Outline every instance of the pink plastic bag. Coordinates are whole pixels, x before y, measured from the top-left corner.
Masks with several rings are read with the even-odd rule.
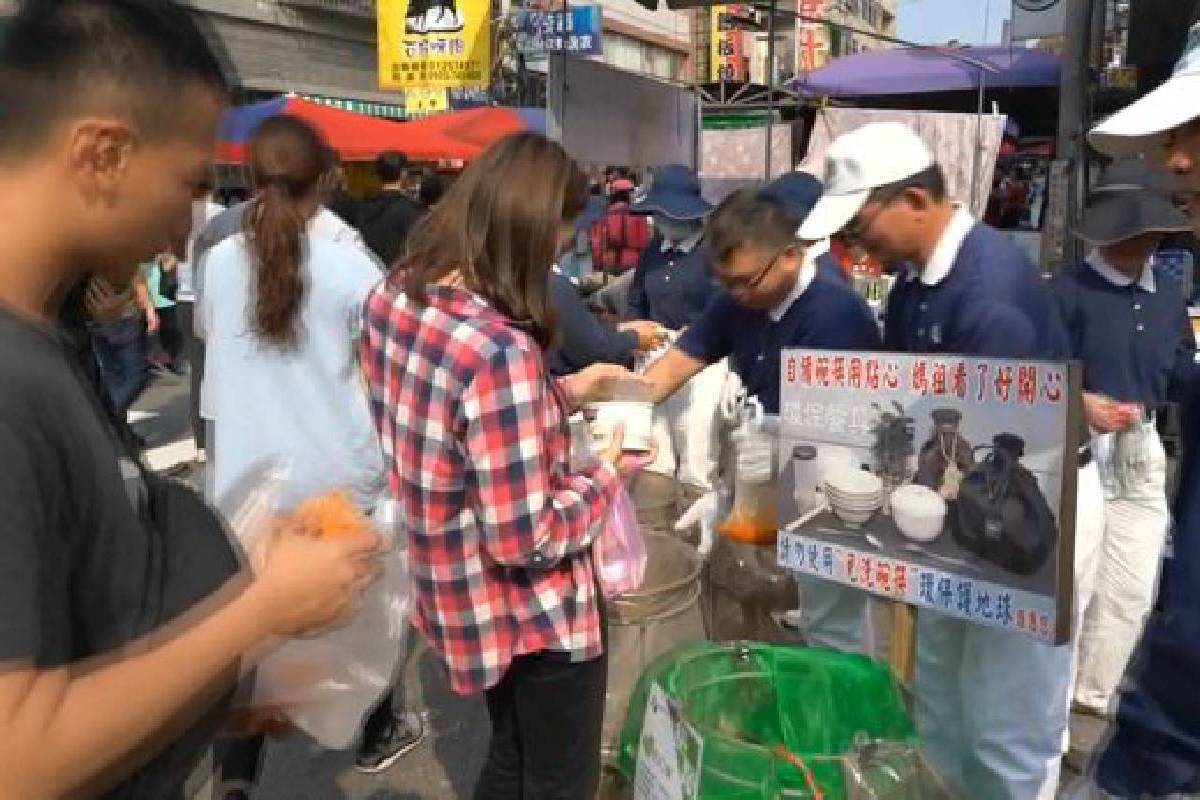
[[[645,577],[648,557],[645,541],[639,526],[634,505],[625,487],[621,486],[606,517],[601,524],[601,529],[593,544],[593,561],[602,592],[607,599],[635,590],[640,587]]]

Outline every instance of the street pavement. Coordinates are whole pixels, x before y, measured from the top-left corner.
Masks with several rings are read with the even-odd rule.
[[[438,660],[415,636],[406,663],[407,706],[423,715],[428,733],[424,741],[383,775],[365,776],[353,770],[353,753],[325,751],[302,734],[270,743],[254,800],[466,800],[470,797],[485,754],[490,728],[482,697],[467,699],[454,695],[449,689]],[[136,431],[147,440],[146,457],[154,469],[178,476],[200,489],[204,481],[203,465],[194,465],[195,452],[188,425],[188,379],[168,374],[157,376],[130,414]],[[194,800],[210,800],[213,788],[206,785]]]

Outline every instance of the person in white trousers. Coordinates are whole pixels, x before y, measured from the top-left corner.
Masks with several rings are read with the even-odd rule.
[[[848,133],[831,144],[826,157],[825,193],[798,233],[801,239],[817,240],[840,232],[884,263],[912,265],[891,290],[885,315],[884,350],[899,352],[957,354],[981,357],[1061,360],[1067,355],[1065,336],[1053,296],[1030,261],[1008,238],[977,221],[948,198],[945,176],[919,135],[900,123],[878,123]],[[918,610],[916,697],[918,724],[924,752],[939,772],[975,800],[1050,800],[1055,795],[1066,734],[1073,647],[1047,645],[1019,632],[987,628],[922,608]],[[1076,559],[1090,558],[1102,527],[1103,507],[1098,475],[1089,449],[1079,453]]]
[[[1082,361],[1085,415],[1092,431],[1092,445],[1104,484],[1106,521],[1095,575],[1086,582],[1091,591],[1079,598],[1083,616],[1074,704],[1090,714],[1105,717],[1151,608],[1170,517],[1166,495],[1166,456],[1154,422],[1157,411],[1189,390],[1196,379],[1196,346],[1179,281],[1156,266],[1155,255],[1165,235],[1192,229],[1187,218],[1172,205],[1172,178],[1164,169],[1133,158],[1112,165],[1095,188],[1076,234],[1095,248],[1085,261],[1061,272],[1053,283],[1071,343],[1071,356]]]

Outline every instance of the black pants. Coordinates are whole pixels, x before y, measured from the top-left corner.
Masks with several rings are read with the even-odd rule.
[[[543,653],[517,657],[500,683],[487,692],[486,701],[493,728],[488,756],[475,791],[475,800],[593,800],[599,783],[601,735],[607,674],[607,654],[589,662],[570,663],[562,655]]]
[[[195,303],[180,300],[177,304],[179,329],[184,343],[184,351],[190,366],[190,419],[193,436],[197,449],[205,449],[205,439],[206,433],[204,421],[200,416],[201,383],[203,376],[205,360],[204,341],[195,335],[194,322]]]

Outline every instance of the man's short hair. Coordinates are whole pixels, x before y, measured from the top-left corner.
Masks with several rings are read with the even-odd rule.
[[[724,261],[741,247],[758,247],[774,250],[781,250],[797,242],[796,234],[803,220],[778,198],[761,190],[745,189],[731,194],[714,211],[707,224],[706,238],[710,250],[719,262]]]
[[[143,136],[150,137],[168,132],[180,112],[182,87],[189,82],[199,82],[224,93],[226,86],[221,67],[189,13],[171,0],[24,0],[4,33],[0,49],[0,154],[27,153],[43,142],[52,128],[75,114],[104,113],[123,115],[136,124]]]
[[[940,165],[935,164],[910,177],[872,190],[871,195],[872,200],[896,198],[907,189],[919,189],[925,191],[936,202],[941,202],[947,199],[948,195],[946,180],[944,172]]]
[[[388,151],[379,155],[375,162],[375,171],[380,180],[385,184],[395,183],[407,175],[409,164],[407,156],[397,151]]]

